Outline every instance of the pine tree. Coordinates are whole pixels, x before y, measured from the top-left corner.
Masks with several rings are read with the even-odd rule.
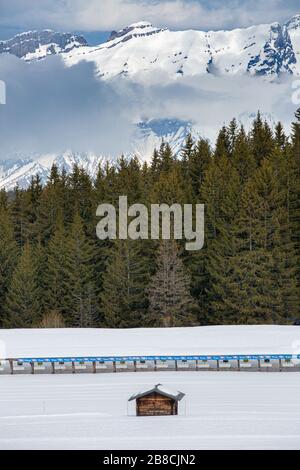
[[[211,150],[208,141],[201,139],[196,143],[193,141],[191,134],[189,134],[182,152],[182,158],[180,164],[185,185],[185,191],[187,199],[192,202],[198,198],[199,194],[199,190],[204,178],[204,173],[211,159]]]
[[[8,209],[8,196],[5,189],[1,189],[0,192],[0,209]]]
[[[37,271],[32,249],[28,243],[24,247],[21,256],[13,274],[11,283],[7,295],[5,309],[6,314],[4,323],[7,328],[26,328],[36,326],[40,319],[40,315],[41,311],[40,306],[39,291],[37,281]]]
[[[14,228],[16,242],[20,248],[23,247],[26,241],[26,228],[27,222],[25,217],[24,202],[24,191],[21,191],[18,186],[16,186],[13,193],[13,201],[11,205],[11,211],[12,220]]]
[[[201,303],[205,305],[210,323],[218,323],[222,321],[219,310],[215,306],[215,301],[222,302],[222,295],[219,290],[223,290],[222,281],[226,280],[228,265],[228,257],[232,256],[235,251],[233,236],[233,232],[234,228],[233,221],[237,213],[239,212],[241,183],[239,175],[236,169],[233,165],[228,157],[223,157],[219,160],[212,163],[206,174],[201,193],[202,200],[206,206],[206,241],[207,249],[203,261],[206,272],[206,277],[202,274],[202,280],[205,284],[198,287],[202,293]]]
[[[212,159],[212,154],[209,142],[204,139],[200,139],[196,144],[194,150],[191,155],[189,163],[189,175],[193,191],[193,197],[198,200],[199,195],[206,171]]]
[[[252,176],[257,166],[248,137],[247,136],[243,127],[241,127],[240,131],[236,137],[234,149],[232,153],[232,162],[234,166],[238,171],[241,179],[241,182],[244,183]]]
[[[111,165],[107,162],[103,170],[100,166],[98,171],[97,176],[95,183],[95,193],[96,207],[102,203],[109,203],[116,204],[119,196],[117,187],[118,183],[117,172],[115,166]]]
[[[107,270],[104,278],[103,289],[101,296],[101,308],[104,318],[105,326],[112,328],[132,328],[141,326],[146,323],[145,315],[147,310],[148,302],[146,292],[146,286],[148,285],[149,269],[147,259],[142,250],[143,244],[141,241],[127,241],[116,241],[110,251],[107,264]]]
[[[156,182],[159,176],[160,170],[160,158],[159,153],[157,149],[155,149],[152,157],[150,170],[151,178],[151,182]]]
[[[231,149],[230,144],[230,140],[226,126],[224,125],[218,135],[215,149],[214,156],[217,159],[224,157],[229,157]]]
[[[237,121],[234,117],[230,123],[227,130],[228,139],[229,149],[229,154],[231,157],[235,149],[235,146],[238,133],[238,126]]]
[[[281,122],[278,122],[275,128],[275,140],[278,147],[282,150],[284,150],[287,143],[287,138],[284,132],[283,126]]]
[[[93,204],[92,189],[93,185],[90,177],[84,169],[79,167],[78,165],[74,165],[72,172],[68,178],[69,190],[69,197],[68,206],[67,219],[70,223],[72,221],[76,212],[78,212],[84,223],[87,229],[92,233],[94,226],[94,210]],[[73,208],[73,210],[69,209]]]
[[[196,323],[195,311],[196,307],[195,303],[190,293],[191,280],[189,275],[185,269],[182,260],[180,259],[177,244],[173,241],[162,241],[159,246],[157,257],[157,270],[151,280],[149,290],[150,316],[154,326],[168,327],[185,326],[189,326]]]
[[[251,132],[252,140],[251,138],[253,153],[256,161],[259,165],[265,158],[268,158],[272,153],[274,149],[274,141],[271,129],[267,122],[263,122],[260,112],[258,112],[257,116],[253,124],[252,133]]]
[[[70,287],[68,279],[68,271],[71,257],[66,234],[63,222],[63,217],[61,213],[57,216],[55,231],[49,242],[47,249],[47,258],[45,274],[45,283],[47,287],[44,296],[44,301],[45,311],[56,311],[64,316],[65,322],[70,324],[71,321],[69,308],[70,304]]]
[[[0,325],[3,324],[5,299],[10,285],[13,272],[17,262],[19,251],[14,236],[14,232],[12,222],[8,211],[4,208],[0,206]]]
[[[45,187],[40,198],[37,214],[37,219],[35,223],[36,238],[41,240],[42,243],[48,244],[56,229],[57,221],[58,217],[61,217],[63,224],[71,220],[71,214],[73,211],[73,207],[70,202],[70,190],[67,185],[66,179],[58,171],[57,167],[54,165],[51,170],[50,176],[46,186]]]
[[[161,173],[170,171],[173,165],[175,159],[170,146],[168,143],[162,142],[159,152],[159,172]]]
[[[185,184],[182,174],[178,166],[174,165],[168,172],[162,172],[156,184],[152,187],[151,192],[149,198],[152,203],[162,204],[163,203],[171,205],[176,204],[184,203],[187,198]]]
[[[194,147],[195,144],[191,134],[189,133],[186,139],[185,144],[181,152],[181,162],[183,171],[183,175],[185,178],[189,178],[189,163],[191,159],[193,153]]]
[[[91,242],[88,240],[84,231],[83,222],[78,212],[76,213],[72,224],[67,242],[68,247],[67,249],[69,257],[67,261],[66,281],[68,285],[68,304],[69,310],[67,315],[71,318],[67,320],[74,326],[84,328],[93,326],[97,320],[97,292],[94,283],[93,248]]]

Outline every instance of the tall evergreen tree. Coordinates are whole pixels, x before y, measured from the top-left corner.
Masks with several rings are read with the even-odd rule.
[[[134,328],[144,324],[148,321],[145,317],[148,303],[146,292],[146,287],[148,284],[149,270],[142,252],[142,241],[116,241],[111,249],[108,260],[106,274],[104,278],[103,289],[101,296],[101,308],[104,318],[105,326],[112,328]]]
[[[28,243],[24,247],[21,256],[13,274],[11,283],[6,298],[5,313],[6,311],[4,325],[9,328],[28,328],[36,326],[40,319],[41,309],[40,305],[39,292],[37,281],[37,269],[32,250],[32,249]]]
[[[151,280],[149,289],[150,315],[153,326],[169,327],[184,326],[189,326],[196,323],[196,319],[195,312],[196,306],[190,292],[191,280],[189,275],[184,268],[183,261],[180,259],[177,244],[173,241],[162,241],[159,246],[157,257],[157,270]]]
[[[63,221],[63,216],[60,212],[57,217],[56,222],[56,227],[53,235],[51,238],[47,248],[47,260],[45,276],[45,280],[47,287],[44,296],[45,311],[55,311],[63,315],[67,324],[71,324],[72,319],[70,313],[70,287],[68,277],[68,271],[71,257],[69,247],[67,241],[67,237]]]
[[[4,318],[4,309],[6,296],[11,282],[13,272],[16,265],[19,252],[14,236],[14,232],[12,223],[9,212],[4,208],[0,206],[0,326],[3,322]]]
[[[93,246],[86,236],[82,220],[78,212],[76,213],[71,227],[69,236],[67,240],[68,247],[67,249],[69,257],[67,265],[66,277],[66,281],[68,285],[69,294],[68,303],[70,320],[72,324],[81,327],[91,327],[95,325],[97,321],[97,294],[96,287],[94,283]]]
[[[252,145],[253,153],[257,163],[260,164],[264,159],[269,157],[272,153],[274,149],[274,141],[271,129],[267,122],[262,120],[260,112],[259,111],[256,118],[254,121],[251,136],[252,134],[252,141],[251,139]]]
[[[236,137],[235,144],[232,154],[232,162],[235,167],[238,171],[241,179],[241,182],[244,183],[252,176],[257,166],[257,164],[253,154],[251,145],[243,127],[241,127],[240,131]]]

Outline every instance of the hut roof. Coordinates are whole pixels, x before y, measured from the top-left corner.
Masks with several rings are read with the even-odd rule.
[[[148,395],[152,393],[159,393],[159,394],[175,400],[175,401],[179,401],[186,395],[183,393],[178,391],[174,391],[169,389],[165,387],[161,384],[156,384],[153,388],[146,391],[137,393],[130,397],[129,401],[132,401],[137,399]]]

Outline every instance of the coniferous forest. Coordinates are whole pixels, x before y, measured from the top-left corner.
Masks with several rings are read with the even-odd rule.
[[[1,328],[104,327],[115,328],[233,324],[288,324],[300,317],[300,109],[296,114],[290,137],[286,136],[280,122],[274,131],[258,114],[249,133],[234,120],[221,129],[214,148],[203,138],[196,141],[189,135],[180,156],[174,157],[168,144],[162,143],[149,164],[141,164],[137,158],[128,159],[121,157],[116,164],[100,167],[95,181],[77,166],[69,176],[53,166],[47,184],[43,187],[38,177],[33,178],[27,190],[15,189],[13,193],[0,192],[0,324]],[[205,204],[205,246],[203,250],[191,252],[185,251],[184,242],[139,240],[100,241],[96,235],[96,208],[103,203],[113,203],[117,208],[120,195],[128,195],[128,203]]]

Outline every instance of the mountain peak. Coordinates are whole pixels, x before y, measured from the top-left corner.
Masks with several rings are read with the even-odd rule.
[[[287,29],[291,31],[292,30],[300,29],[300,13],[295,15],[291,18],[291,19],[287,21],[285,25],[287,28]]]
[[[10,39],[4,41],[0,41],[0,53],[9,53],[15,55],[20,58],[27,60],[34,58],[43,58],[48,55],[57,54],[63,52],[67,52],[75,48],[83,46],[87,46],[87,43],[83,36],[70,33],[63,33],[54,31],[49,29],[47,29],[40,31],[28,31],[17,35]]]
[[[146,21],[139,21],[141,22],[134,23],[118,31],[112,31],[108,42],[121,38],[121,42],[124,42],[136,37],[150,36],[150,35],[160,33],[163,29],[155,27],[150,22]]]
[[[129,27],[134,28],[140,28],[142,29],[148,27],[153,27],[152,23],[148,21],[139,21],[141,22],[137,22],[130,25]]]

